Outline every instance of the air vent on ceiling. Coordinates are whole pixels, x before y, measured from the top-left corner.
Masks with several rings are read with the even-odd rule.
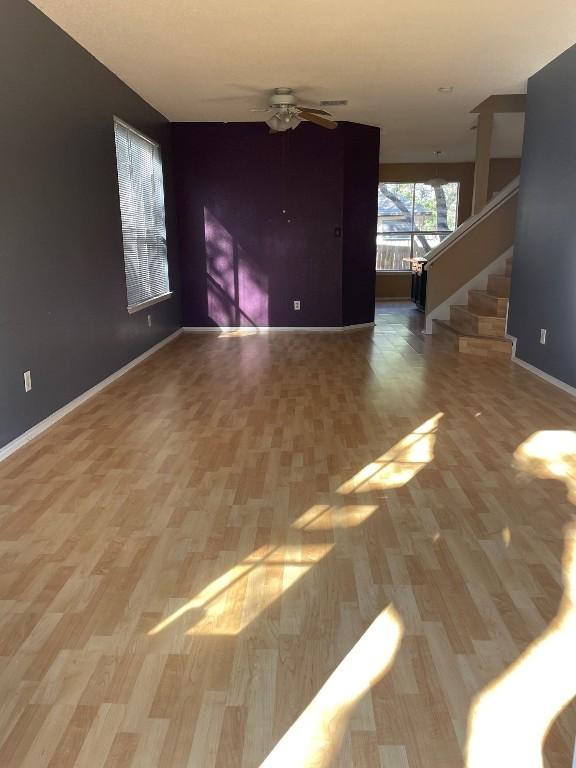
[[[321,106],[345,106],[348,104],[348,100],[344,99],[340,99],[342,100],[321,100],[320,103]]]

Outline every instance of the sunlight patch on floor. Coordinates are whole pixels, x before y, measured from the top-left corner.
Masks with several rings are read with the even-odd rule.
[[[335,547],[332,543],[294,545],[266,545],[257,550],[216,579],[194,597],[176,609],[149,631],[150,636],[155,636],[185,616],[190,624],[187,635],[219,634],[236,635],[256,619]],[[433,460],[436,432],[443,413],[440,412],[413,431],[380,457],[338,489],[341,494],[384,488],[400,487],[408,482],[424,467]],[[291,524],[291,529],[303,532],[316,532],[355,528],[368,520],[378,509],[378,505],[349,504],[341,506],[313,505]]]
[[[224,635],[234,635],[240,632],[330,552],[334,545],[330,543],[321,543],[306,545],[264,546],[255,551],[242,561],[234,566],[149,631],[150,637],[158,634],[185,615],[192,625],[186,633],[190,635],[219,634]]]
[[[291,526],[299,530],[316,531],[327,531],[335,529],[342,529],[353,528],[362,524],[378,509],[377,505],[348,505],[340,507],[331,507],[327,505],[314,505],[296,520]]]
[[[303,712],[276,745],[265,761],[261,764],[261,768],[283,768],[287,766],[298,766],[302,768],[326,768],[333,764],[339,752],[354,707],[365,694],[379,681],[392,665],[401,642],[404,631],[403,623],[394,606],[390,605],[377,617],[339,665]]]
[[[261,329],[246,327],[247,328],[242,328],[226,330],[222,330],[217,336],[217,338],[233,338],[251,336],[260,335]]]
[[[421,470],[433,460],[437,429],[443,413],[439,412],[397,443],[375,461],[366,466],[338,488],[338,492],[344,495],[361,492],[402,487],[412,480]]]
[[[558,715],[576,695],[576,666],[574,658],[576,646],[576,523],[572,522],[564,529],[564,552],[562,562],[563,596],[556,616],[543,633],[499,677],[480,692],[473,702],[469,713],[466,768],[507,768],[513,764],[527,768],[543,768],[542,752],[547,734]],[[520,445],[514,453],[514,465],[522,471],[541,479],[554,479],[566,483],[569,501],[576,505],[576,431],[537,431]],[[508,547],[510,532],[504,528],[503,539]]]
[[[556,479],[562,481],[566,484],[568,492],[568,499],[576,505],[576,431],[566,430],[547,430],[536,432],[517,448],[514,454],[514,461],[517,468],[534,476],[541,479]]]
[[[547,629],[502,675],[483,690],[472,703],[469,718],[466,768],[508,768],[513,765],[525,768],[542,768],[542,750],[546,736],[555,719],[576,694],[576,666],[574,659],[576,640],[576,524],[566,527],[563,566],[565,591],[558,613]]]

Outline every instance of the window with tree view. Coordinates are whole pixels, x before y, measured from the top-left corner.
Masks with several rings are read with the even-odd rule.
[[[459,183],[432,180],[431,182],[413,183],[399,183],[387,182],[379,184],[378,195],[378,212],[376,269],[380,271],[405,271],[411,269],[411,259],[425,256],[457,227],[457,218]]]

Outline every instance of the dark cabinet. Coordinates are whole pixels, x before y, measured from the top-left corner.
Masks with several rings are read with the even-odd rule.
[[[411,297],[419,310],[425,311],[426,301],[426,288],[427,274],[425,267],[427,260],[421,257],[411,259],[412,272]]]

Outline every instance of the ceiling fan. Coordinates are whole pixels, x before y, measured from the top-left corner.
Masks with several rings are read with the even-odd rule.
[[[268,107],[263,109],[253,109],[252,112],[268,112],[272,113],[265,121],[269,127],[271,133],[282,132],[290,129],[294,129],[303,121],[311,122],[324,128],[331,129],[337,128],[337,123],[332,120],[332,115],[325,110],[298,105],[296,96],[291,88],[275,88],[270,97]]]

